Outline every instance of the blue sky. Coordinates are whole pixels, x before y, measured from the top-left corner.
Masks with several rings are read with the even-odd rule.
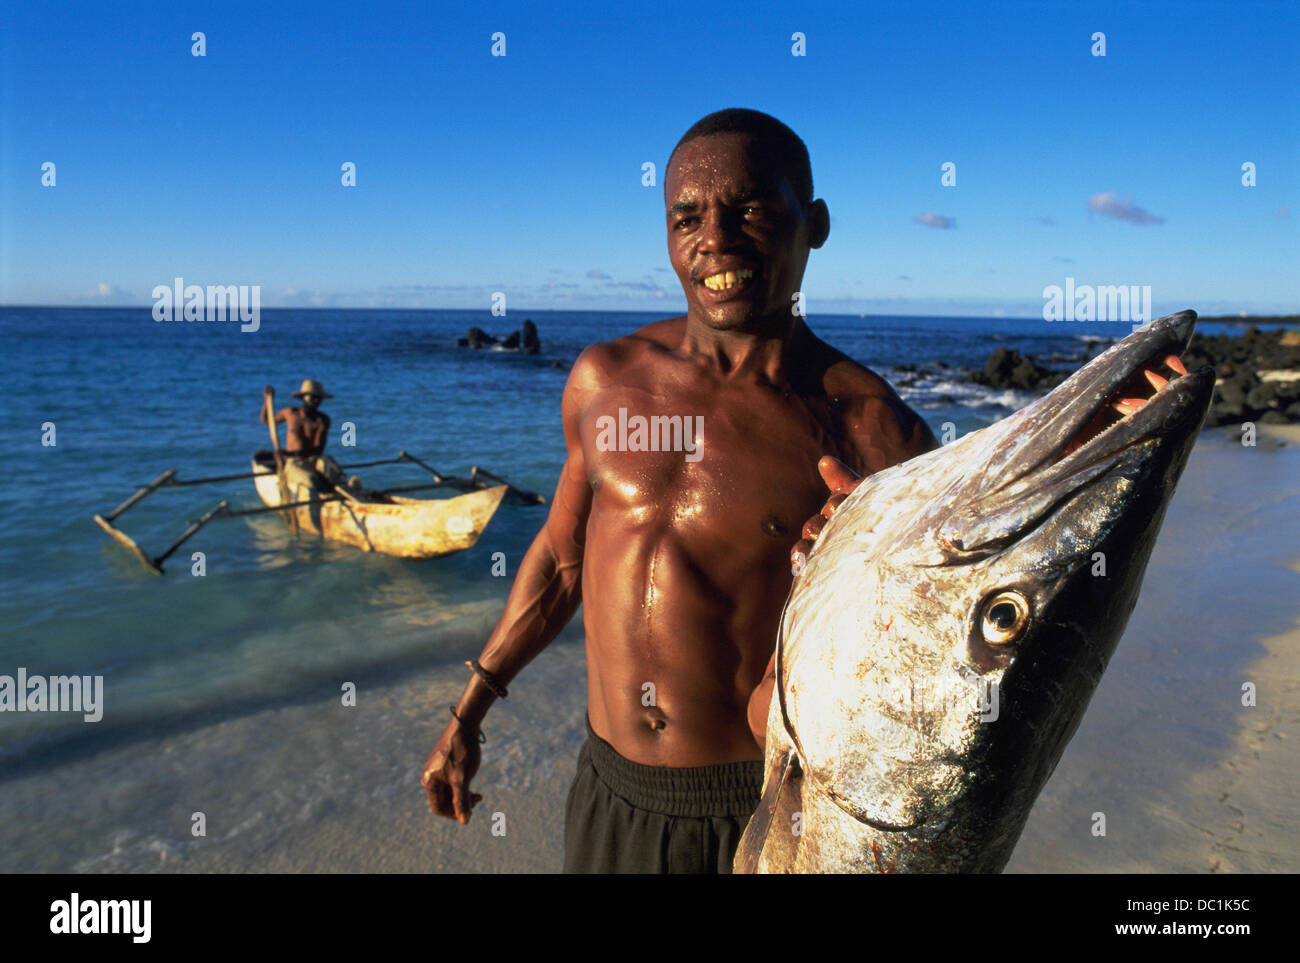
[[[1156,314],[1192,306],[1204,314],[1298,310],[1300,5],[1292,3],[968,4],[396,4],[296,5],[10,4],[0,36],[0,304],[149,304],[154,284],[261,284],[263,305],[487,308],[492,291],[506,291],[509,308],[680,310],[685,304],[667,258],[661,182],[669,151],[689,124],[712,110],[741,105],[770,112],[799,132],[810,148],[816,191],[831,207],[831,238],[810,260],[804,286],[809,312],[1037,316],[1047,284],[1150,284]],[[641,164],[657,164],[659,186],[642,187]],[[340,166],[356,163],[357,187],[342,187]],[[205,32],[206,57],[191,56],[192,32]],[[957,186],[940,185],[942,163],[956,164]],[[1090,55],[1094,31],[1106,33],[1106,57]],[[493,32],[506,34],[506,57],[491,57]],[[1244,162],[1256,164],[1257,187],[1241,186]],[[56,187],[40,184],[45,161],[56,163]],[[806,57],[791,56],[794,32],[806,35]]]

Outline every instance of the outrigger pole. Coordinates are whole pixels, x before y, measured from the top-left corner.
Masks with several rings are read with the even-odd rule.
[[[507,494],[511,495],[517,502],[524,504],[545,504],[545,497],[535,493],[518,489],[512,485],[504,478],[477,466],[471,466],[471,481],[475,481],[481,475],[493,481],[507,486]],[[403,450],[398,453],[396,461],[413,463],[422,468],[434,476],[435,480],[440,482],[444,480],[444,476],[435,468],[429,465],[420,459]]]
[[[152,482],[142,487],[106,516],[95,515],[94,520],[102,529],[130,551],[153,573],[159,575],[165,574],[161,564],[184,543],[214,517],[228,511],[230,503],[223,501],[191,525],[163,552],[154,558],[145,553],[135,541],[110,523],[155,490],[171,482],[175,475],[175,469],[168,469]]]
[[[152,482],[140,488],[105,517],[98,514],[94,515],[94,521],[107,533],[130,551],[150,570],[159,575],[163,574],[161,567],[139,547],[137,543],[123,532],[113,526],[111,522],[145,497],[174,477],[176,473],[174,469],[167,469]]]

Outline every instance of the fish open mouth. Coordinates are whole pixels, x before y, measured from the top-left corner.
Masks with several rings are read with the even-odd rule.
[[[1190,340],[1197,315],[1189,311],[1157,320],[1107,350],[1049,393],[996,426],[985,429],[1001,436],[988,459],[972,469],[968,479],[973,490],[970,499],[941,525],[938,534],[947,560],[995,551],[1047,516],[1052,509],[1097,481],[1122,460],[1130,466],[1143,461],[1128,454],[1131,449],[1147,445],[1149,456],[1193,436],[1209,405],[1214,378],[1210,367],[1188,373],[1178,357]]]
[[[1061,454],[1062,459],[1080,449],[1109,429],[1134,415],[1174,380],[1189,373],[1176,353],[1171,353],[1156,361],[1142,365],[1127,377],[1121,385],[1111,393],[1083,426],[1066,444]]]
[[[1072,460],[1074,465],[1092,461],[1095,456],[1112,455],[1171,426],[1170,409],[1188,409],[1189,396],[1199,394],[1212,374],[1208,369],[1190,374],[1179,358],[1191,339],[1196,313],[1187,311],[1159,320],[1101,354],[1048,396],[1026,410],[1026,415],[1040,405],[1048,407],[1035,421],[1047,432],[1047,457],[1030,459],[1036,468],[1064,461],[1088,448],[1088,453]]]

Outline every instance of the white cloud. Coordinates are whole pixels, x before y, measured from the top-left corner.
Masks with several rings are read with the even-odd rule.
[[[913,218],[914,222],[930,227],[942,229],[952,229],[956,227],[955,219],[929,212],[923,214],[917,215]]]
[[[1131,195],[1119,202],[1116,192],[1104,192],[1091,196],[1087,205],[1091,212],[1096,212],[1115,219],[1123,220],[1137,224],[1152,224],[1163,223],[1165,219],[1152,214],[1133,204]]]

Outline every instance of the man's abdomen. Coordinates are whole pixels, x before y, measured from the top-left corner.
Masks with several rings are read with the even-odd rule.
[[[589,532],[583,580],[584,620],[587,638],[589,713],[593,729],[628,759],[651,766],[698,766],[760,759],[761,755],[747,724],[748,697],[761,677],[774,643],[777,618],[789,583],[789,568],[768,558],[746,559],[736,545],[719,544],[703,547],[686,543],[671,529],[649,533],[629,526],[613,534],[612,544],[603,544],[599,529]]]

